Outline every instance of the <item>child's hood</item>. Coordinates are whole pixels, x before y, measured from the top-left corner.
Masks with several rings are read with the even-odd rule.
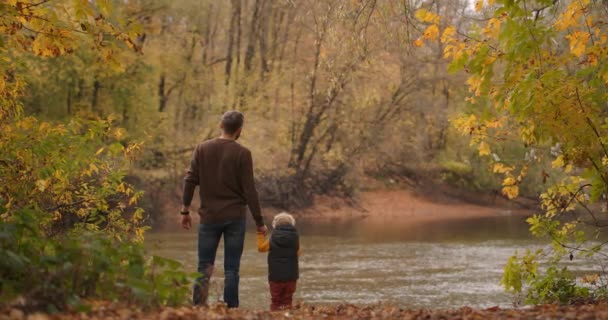
[[[288,225],[281,225],[276,227],[276,229],[272,233],[271,237],[271,241],[274,245],[285,248],[293,247],[297,247],[298,243],[298,236],[297,231],[294,226]]]

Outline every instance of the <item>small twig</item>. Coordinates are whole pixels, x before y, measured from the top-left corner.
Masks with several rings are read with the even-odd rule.
[[[564,248],[582,252],[597,254],[602,255],[600,256],[608,257],[608,254],[603,253],[599,251],[595,251],[587,249],[581,248],[579,247],[581,246],[576,247],[567,245],[558,241],[554,238],[552,239],[557,242],[560,246]]]
[[[71,203],[56,205],[58,206],[48,208],[44,208],[45,211],[53,211],[57,210],[61,208],[69,207],[91,201],[88,199],[83,199]]]
[[[52,1],[50,0],[43,0],[37,3],[34,3],[26,5],[23,7],[30,9],[28,8],[32,8],[46,3]]]
[[[574,193],[570,192],[570,198],[568,202],[566,204],[562,205],[558,205],[555,203],[555,199],[551,199],[552,201],[553,209],[558,209],[560,212],[555,215],[558,216],[565,212],[566,212],[566,210],[575,199],[577,203],[581,204],[580,200],[577,199],[578,195],[584,188],[593,186],[590,184],[585,184],[580,186],[578,190]]]
[[[584,9],[580,11],[582,11],[586,27],[590,36],[590,38],[592,45],[595,45],[595,42],[593,33],[587,19],[586,9],[585,11]],[[579,4],[584,8],[584,4],[579,0]]]
[[[603,175],[601,170],[598,164],[589,156],[588,159],[592,164],[596,170],[599,174],[600,177],[604,183],[604,184],[608,185],[608,181],[604,175]]]
[[[601,136],[599,132],[599,131],[587,114],[586,109],[585,109],[581,99],[580,96],[579,92],[578,87],[575,87],[576,98],[581,110],[585,115],[586,121],[593,131],[597,138],[604,152],[604,155],[608,157],[608,150],[603,142],[602,143]]]
[[[485,44],[490,48],[502,55],[505,53],[494,46],[490,45],[487,41],[483,41],[472,37],[460,31],[457,31],[457,33],[467,39],[480,43]]]

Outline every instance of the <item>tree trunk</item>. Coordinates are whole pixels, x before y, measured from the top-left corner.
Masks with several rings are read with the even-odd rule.
[[[91,104],[93,113],[97,109],[99,92],[101,87],[101,85],[99,81],[97,80],[94,81],[93,90]]]
[[[267,42],[266,42],[268,26],[268,19],[265,18],[271,14],[272,6],[267,4],[269,3],[265,1],[262,5],[262,13],[260,14],[261,18],[259,19],[258,32],[257,36],[259,41],[260,53],[260,65],[261,63],[260,78],[263,80],[265,73],[269,72],[269,69],[267,59]]]
[[[230,80],[232,69],[232,62],[234,53],[235,33],[239,23],[238,21],[240,16],[241,4],[241,0],[232,0],[232,13],[228,35],[228,44],[226,57],[225,74],[225,85],[228,86],[230,82]]]
[[[254,9],[252,15],[250,26],[248,42],[245,55],[244,65],[246,71],[250,71],[252,68],[252,61],[255,54],[255,43],[258,35],[259,23],[259,19],[264,0],[256,0],[254,5]]]
[[[67,114],[69,117],[72,113],[72,86],[70,85],[69,84],[67,92],[66,107]]]
[[[165,92],[166,80],[165,73],[161,74],[158,86],[159,107],[158,110],[160,112],[164,112],[168,101],[168,97]]]

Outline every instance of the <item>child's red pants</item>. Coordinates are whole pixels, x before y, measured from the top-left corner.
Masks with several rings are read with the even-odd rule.
[[[271,310],[273,311],[292,307],[292,301],[293,295],[296,289],[296,280],[291,281],[269,281],[270,290],[271,296]]]

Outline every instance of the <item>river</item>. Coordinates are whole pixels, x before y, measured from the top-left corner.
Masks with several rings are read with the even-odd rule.
[[[301,276],[298,286],[295,299],[309,304],[346,303],[364,304],[386,302],[409,308],[446,308],[468,306],[481,308],[495,306],[507,307],[512,305],[512,298],[499,284],[505,262],[516,251],[522,252],[527,248],[538,248],[542,245],[530,237],[523,217],[517,215],[495,217],[451,220],[413,225],[404,225],[394,221],[371,223],[360,221],[348,223],[298,224],[301,239],[302,255],[300,259]],[[240,297],[242,306],[248,308],[267,308],[270,300],[267,285],[266,254],[256,252],[255,235],[250,224],[241,265]],[[182,262],[188,270],[196,270],[196,230],[181,232],[152,232],[147,235],[146,246],[151,253],[173,258]],[[219,248],[216,262],[217,268],[212,281],[211,302],[220,298],[223,282],[223,247]],[[573,269],[582,272],[593,270],[590,262],[578,258],[566,263]]]

